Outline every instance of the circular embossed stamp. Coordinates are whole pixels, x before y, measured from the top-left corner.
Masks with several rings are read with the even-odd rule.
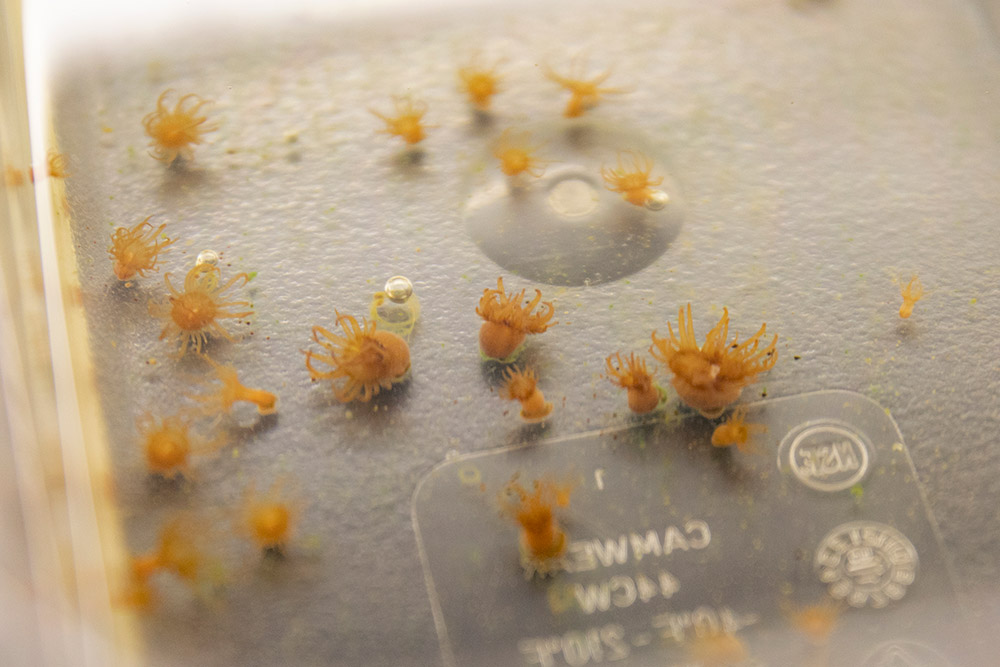
[[[843,600],[854,608],[866,607],[882,608],[903,598],[907,589],[915,580],[918,563],[918,554],[912,543],[898,530],[889,525],[868,521],[857,521],[841,524],[824,537],[815,553],[814,567],[820,580],[828,585],[828,592],[834,599]]]
[[[835,492],[849,489],[863,479],[871,465],[871,448],[866,437],[848,424],[833,420],[822,420],[803,423],[791,430],[784,438],[779,449],[778,460],[779,469],[789,471],[804,485],[815,490],[826,492]]]

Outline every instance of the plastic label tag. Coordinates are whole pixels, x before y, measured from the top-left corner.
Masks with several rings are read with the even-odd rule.
[[[414,497],[413,518],[446,665],[561,667],[614,663],[634,665],[938,665],[961,664],[961,628],[950,568],[898,428],[885,410],[860,394],[827,391],[748,404],[746,421],[767,427],[752,438],[748,452],[710,445],[714,423],[697,416],[581,435],[518,448],[463,456],[440,465],[421,482]],[[516,472],[524,484],[543,477],[576,480],[568,508],[554,508],[568,541],[561,569],[549,577],[526,576],[520,562],[519,526],[499,511],[499,492]]]

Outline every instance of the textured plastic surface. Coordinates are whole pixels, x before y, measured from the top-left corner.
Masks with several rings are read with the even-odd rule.
[[[996,335],[1000,325],[997,284],[1000,119],[991,91],[1000,90],[996,37],[971,4],[959,1],[635,2],[623,8],[560,3],[497,10],[302,26],[237,35],[181,33],[146,51],[80,53],[55,84],[56,129],[72,175],[68,182],[82,292],[115,466],[115,487],[131,549],[148,549],[165,518],[181,510],[198,512],[222,526],[218,543],[230,574],[219,604],[203,604],[179,589],[145,623],[155,664],[242,664],[428,665],[439,661],[438,641],[409,517],[416,481],[447,456],[626,425],[624,394],[601,377],[604,357],[618,349],[643,350],[689,300],[700,337],[728,305],[735,330],[752,331],[764,320],[779,337],[780,361],[745,398],[843,387],[875,399],[899,420],[962,580],[992,600],[987,584],[1000,579],[1000,517],[996,512]],[[663,256],[625,279],[587,287],[552,287],[512,275],[484,256],[465,231],[465,184],[492,140],[505,126],[559,120],[566,96],[535,64],[566,68],[577,50],[594,70],[613,68],[607,83],[632,91],[608,99],[587,118],[650,136],[663,148],[686,202],[684,226]],[[112,277],[106,252],[112,227],[136,223],[150,214],[180,240],[163,259],[163,271],[182,274],[205,247],[220,251],[223,274],[257,271],[247,290],[257,314],[242,342],[210,346],[214,358],[237,365],[245,382],[278,392],[281,412],[251,429],[232,428],[230,448],[198,467],[194,484],[172,490],[150,484],[137,449],[135,419],[144,409],[177,409],[192,374],[204,372],[194,359],[174,362],[146,303],[165,294],[161,274],[125,288]],[[369,405],[339,405],[326,385],[310,385],[301,353],[313,324],[333,326],[333,309],[363,315],[376,291],[395,273],[412,279],[422,312],[411,337],[412,379]],[[523,426],[496,393],[496,370],[479,363],[475,304],[502,272],[510,288],[540,288],[556,302],[559,325],[530,340],[525,355],[557,409],[545,426]],[[298,540],[282,568],[263,568],[253,548],[228,534],[229,517],[251,479],[264,487],[283,474],[304,501]],[[168,169],[149,157],[140,121],[165,87],[210,97],[220,126],[187,169]],[[370,112],[406,90],[428,101],[430,130],[422,163],[407,162]],[[505,60],[493,125],[477,124],[457,90],[456,70],[476,51]],[[918,271],[931,293],[903,323],[894,278]]]

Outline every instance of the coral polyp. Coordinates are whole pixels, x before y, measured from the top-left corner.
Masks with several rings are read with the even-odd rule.
[[[421,121],[427,110],[427,105],[423,101],[415,100],[409,96],[394,97],[394,115],[387,115],[373,109],[368,109],[371,113],[381,119],[385,123],[385,127],[379,132],[399,137],[408,144],[413,145],[422,141],[426,136],[426,126]]]
[[[520,401],[521,405],[520,417],[529,422],[536,422],[545,419],[553,411],[553,404],[546,401],[542,392],[537,388],[537,377],[533,369],[506,368],[503,374],[505,382],[501,390],[501,396],[506,399]]]
[[[158,97],[156,110],[145,116],[142,122],[147,134],[152,138],[150,154],[156,159],[169,164],[174,162],[178,157],[188,160],[193,159],[194,146],[201,143],[205,134],[216,130],[218,126],[207,124],[207,117],[199,114],[203,106],[211,103],[195,94],[181,96],[172,110],[163,101],[174,91],[167,89]]]
[[[530,134],[526,132],[515,132],[508,127],[499,137],[493,147],[493,155],[499,160],[501,171],[509,177],[521,177],[528,175],[538,178],[543,175],[547,161],[534,157],[538,147],[529,143]]]
[[[555,516],[554,507],[567,508],[573,488],[572,484],[559,484],[550,479],[535,480],[530,491],[519,482],[519,477],[516,473],[507,483],[500,493],[499,498],[502,513],[516,521],[520,527],[520,558],[526,577],[530,578],[536,573],[544,576],[562,568],[567,545],[567,539]]]
[[[171,572],[193,588],[197,588],[199,581],[205,578],[207,559],[199,544],[199,537],[204,535],[204,527],[189,517],[183,516],[171,520],[162,527],[158,537],[156,546],[152,551],[131,558],[127,581],[118,599],[123,605],[140,610],[148,610],[159,599],[153,583],[153,576],[160,572]]]
[[[782,605],[784,613],[792,625],[811,642],[818,646],[826,644],[836,628],[845,609],[843,603],[827,599],[814,604],[803,606],[795,606],[789,603]]]
[[[245,491],[239,518],[241,531],[265,552],[269,551],[283,553],[293,536],[300,511],[298,504],[292,500],[283,492],[284,480],[280,479],[273,483],[270,489],[263,495],[257,493],[255,485],[251,484]]]
[[[923,298],[924,294],[924,287],[918,276],[914,275],[906,285],[901,287],[901,295],[903,302],[899,310],[899,315],[901,319],[906,319],[910,317],[917,302]]]
[[[469,65],[459,68],[458,73],[463,91],[466,95],[470,105],[478,111],[489,111],[493,97],[500,89],[499,85],[500,77],[496,71],[496,65],[490,68],[485,68],[479,64],[478,59],[474,58]]]
[[[527,334],[542,333],[558,322],[550,322],[554,314],[553,302],[542,302],[540,290],[535,289],[536,295],[529,303],[524,304],[525,290],[515,293],[505,294],[502,277],[498,277],[496,289],[485,289],[476,311],[485,321],[480,330],[479,338],[481,354],[486,358],[508,362],[515,358]],[[542,307],[538,312],[532,312],[540,303]]]
[[[619,153],[617,166],[613,168],[602,167],[601,171],[602,177],[607,185],[607,189],[621,194],[623,199],[632,205],[649,207],[651,203],[656,207],[657,196],[665,194],[656,189],[663,181],[663,177],[651,178],[651,174],[654,162],[642,153],[629,151],[624,154],[631,158],[631,166],[626,165],[623,161],[623,155]]]
[[[752,336],[740,343],[736,334],[732,342],[728,341],[729,315],[725,307],[721,319],[707,334],[703,345],[699,347],[694,332],[690,304],[688,304],[686,317],[684,308],[679,310],[678,337],[668,322],[669,338],[658,338],[654,330],[650,352],[654,358],[665,364],[674,376],[671,382],[682,401],[709,418],[718,417],[726,407],[738,399],[744,387],[754,382],[758,374],[771,369],[777,362],[776,335],[768,345],[762,345],[761,338],[766,334],[766,323]]]
[[[660,387],[653,382],[652,374],[648,371],[645,360],[637,357],[633,351],[623,362],[621,354],[617,352],[613,355],[609,355],[606,359],[607,378],[613,383],[627,390],[627,395],[629,408],[636,414],[644,414],[650,412],[658,406],[662,398]]]
[[[343,329],[345,336],[337,335],[318,325],[312,328],[312,339],[326,350],[327,354],[304,350],[306,357],[306,365],[312,380],[332,380],[335,397],[342,402],[357,400],[367,402],[383,389],[388,389],[395,383],[402,381],[410,370],[410,352],[406,341],[394,333],[377,329],[375,323],[363,318],[360,326],[354,317],[336,312],[336,323]],[[333,370],[327,371],[316,370],[313,360],[332,366]]]
[[[190,423],[186,418],[176,415],[158,418],[147,412],[137,420],[143,451],[149,473],[170,479],[181,475],[191,477],[190,457],[195,454],[204,454],[224,445],[225,439],[220,436],[211,441],[192,431]]]
[[[264,415],[274,414],[277,410],[277,397],[269,391],[248,387],[240,382],[236,369],[231,366],[219,364],[207,356],[202,356],[212,367],[219,384],[205,382],[208,392],[188,395],[201,405],[199,411],[206,415],[229,414],[236,402],[248,402],[256,405],[259,414]]]
[[[550,68],[545,68],[544,73],[546,77],[570,92],[570,97],[564,110],[563,115],[568,118],[578,117],[598,104],[603,96],[625,92],[621,89],[604,87],[600,85],[611,75],[609,70],[585,80],[578,71],[574,71],[568,76],[559,75]]]
[[[144,277],[147,271],[156,271],[158,258],[175,240],[162,235],[166,225],[165,223],[155,228],[149,223],[151,216],[130,228],[120,226],[111,235],[112,244],[108,251],[113,263],[114,274],[119,280],[126,281],[137,275]]]
[[[164,279],[170,294],[166,303],[150,302],[149,311],[152,316],[167,320],[159,339],[172,338],[180,342],[177,356],[183,356],[190,347],[199,354],[211,334],[220,336],[234,342],[234,337],[221,326],[218,320],[243,318],[253,314],[248,301],[225,301],[225,293],[235,286],[246,284],[250,277],[245,273],[238,274],[220,286],[221,273],[218,268],[207,264],[195,265],[187,274],[183,284],[183,291],[176,290],[170,280],[170,273],[165,274]],[[236,308],[249,308],[237,312]]]
[[[753,445],[751,440],[754,434],[766,432],[766,426],[759,424],[745,422],[747,412],[745,407],[741,406],[736,408],[726,421],[716,427],[711,437],[711,444],[716,447],[727,447],[735,445],[740,452],[747,453],[753,451]]]

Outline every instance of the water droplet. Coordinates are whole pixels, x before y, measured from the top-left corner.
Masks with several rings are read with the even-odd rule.
[[[205,265],[212,266],[216,266],[220,260],[220,256],[216,251],[209,249],[204,249],[196,256],[196,266],[201,266]]]
[[[387,297],[391,300],[397,303],[404,303],[413,295],[413,286],[411,281],[404,276],[397,275],[388,279],[385,284],[384,291]]]
[[[645,204],[645,208],[652,211],[659,211],[665,208],[670,201],[670,197],[665,191],[659,190],[653,190],[650,194]]]

